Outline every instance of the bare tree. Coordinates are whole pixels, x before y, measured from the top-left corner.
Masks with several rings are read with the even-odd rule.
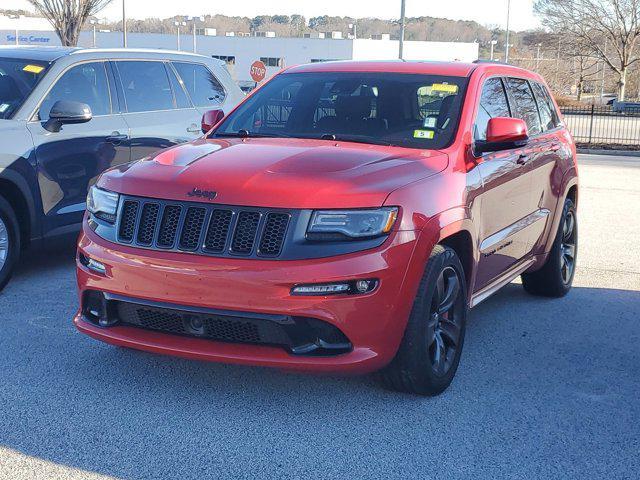
[[[51,22],[63,46],[76,46],[78,42],[81,30],[88,17],[96,14],[113,0],[28,0],[35,8],[38,12]]]
[[[575,37],[586,50],[585,55],[597,57],[606,63],[618,76],[618,100],[624,100],[627,74],[630,66],[639,60],[637,44],[640,33],[640,0],[535,0],[534,10],[542,17],[543,23],[556,33]]]

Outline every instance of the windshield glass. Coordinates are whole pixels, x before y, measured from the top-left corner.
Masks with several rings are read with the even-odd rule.
[[[463,77],[389,73],[315,72],[308,73],[283,74],[276,77],[253,95],[222,123],[213,136],[217,137],[234,136],[249,137],[253,136],[311,138],[349,141],[427,149],[443,148],[450,144],[456,131],[467,79]]]
[[[7,119],[11,117],[15,111],[19,108],[38,82],[44,75],[48,65],[42,62],[29,60],[0,58],[0,119]]]

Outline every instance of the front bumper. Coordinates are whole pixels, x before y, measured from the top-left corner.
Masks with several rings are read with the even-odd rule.
[[[309,356],[294,354],[281,347],[223,342],[189,336],[180,336],[128,326],[99,327],[83,316],[81,308],[73,320],[77,328],[89,336],[112,344],[193,359],[275,367],[286,369],[325,372],[343,372],[364,373],[380,369],[393,359],[402,338],[417,286],[424,265],[413,265],[412,259],[418,239],[417,233],[412,231],[395,232],[380,248],[330,258],[290,261],[217,258],[144,250],[113,244],[99,237],[85,225],[78,244],[79,253],[102,263],[107,267],[104,275],[90,270],[78,261],[77,272],[80,300],[91,290],[142,301],[211,309],[269,315],[283,315],[316,319],[334,326],[346,336],[352,347],[347,353],[322,356]],[[290,295],[292,286],[300,284],[326,283],[364,278],[379,279],[379,284],[373,292],[361,295],[295,296]]]

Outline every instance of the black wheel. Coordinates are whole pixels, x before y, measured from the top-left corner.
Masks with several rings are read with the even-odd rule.
[[[382,382],[386,387],[394,390],[424,395],[438,395],[450,385],[458,366],[463,345],[467,314],[466,287],[462,265],[455,251],[437,244],[430,256],[415,299],[402,342],[394,360],[381,373]]]
[[[7,201],[0,195],[0,292],[9,280],[20,253],[20,234],[17,220],[11,207]]]
[[[522,283],[525,290],[531,294],[550,297],[561,297],[567,294],[571,288],[575,273],[578,242],[578,226],[575,205],[569,197],[565,201],[561,221],[553,245],[547,260],[542,268],[534,272],[522,274]]]

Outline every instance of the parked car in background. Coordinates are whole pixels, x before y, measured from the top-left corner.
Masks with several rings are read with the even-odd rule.
[[[468,310],[520,275],[528,293],[553,297],[565,295],[571,287],[576,264],[578,183],[575,146],[540,75],[506,65],[415,62],[327,62],[291,68],[277,75],[248,98],[204,138],[103,174],[92,188],[78,248],[77,267],[81,305],[73,321],[81,332],[115,345],[190,358],[320,372],[369,372],[381,369],[387,387],[431,396],[445,390],[456,372],[463,345]]]
[[[231,110],[244,96],[232,80],[222,61],[198,55],[164,51],[121,49],[108,50],[48,47],[2,47],[0,51],[0,289],[5,285],[22,249],[41,240],[78,230],[85,207],[87,189],[105,169],[150,155],[160,149],[193,140],[202,135],[201,122],[203,114],[212,109]]]

